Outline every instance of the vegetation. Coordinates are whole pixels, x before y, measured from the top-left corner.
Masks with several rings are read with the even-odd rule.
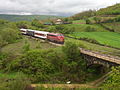
[[[65,26],[67,28],[71,30],[72,29],[74,29],[74,32],[84,32],[87,31],[85,30],[89,28],[92,29],[90,28],[95,29],[92,31],[99,32],[105,32],[109,31],[104,28],[100,26],[102,25],[96,24],[92,25],[86,24],[70,24],[68,25],[62,25]]]
[[[96,11],[91,10],[85,11],[81,13],[79,13],[69,18],[73,18],[71,19],[76,20],[85,19],[91,17],[95,15]]]
[[[0,23],[0,45],[1,47],[7,44],[9,44],[15,42],[21,38],[19,34],[19,33],[18,29],[14,23],[3,20],[1,20]]]
[[[30,84],[30,80],[25,76],[27,75],[23,75],[25,74],[18,72],[20,73],[15,73],[17,74],[13,77],[10,77],[10,74],[8,77],[5,73],[4,76],[0,76],[0,89],[3,90],[25,90]]]
[[[85,61],[82,59],[77,46],[76,45],[71,43],[71,44],[69,47],[70,42],[66,44],[68,46],[63,47],[63,50],[60,49],[60,48],[44,50],[31,50],[27,52],[20,57],[8,63],[6,67],[2,67],[4,71],[5,70],[11,72],[15,71],[13,72],[21,71],[26,74],[30,76],[32,78],[32,82],[38,82],[45,83],[49,82],[54,83],[65,82],[69,80],[71,80],[73,82],[85,82],[86,79],[85,74],[86,74],[84,70],[85,70]],[[71,54],[73,54],[76,56],[71,56]],[[74,53],[73,51],[74,49]],[[61,50],[58,50],[59,49]],[[67,51],[64,51],[65,50]],[[80,69],[77,69],[78,68]]]
[[[80,39],[85,40],[89,41],[87,42],[92,42],[91,39],[96,40],[96,43],[98,43],[102,44],[106,46],[117,47],[115,48],[120,48],[120,43],[119,43],[120,41],[119,37],[120,39],[120,34],[119,33],[107,32],[78,32],[80,33],[77,32],[75,33],[69,35],[69,36]],[[87,38],[89,39],[86,39]]]
[[[46,19],[50,19],[51,17],[51,19],[62,18],[60,16],[56,16],[44,15],[9,15],[1,14],[0,17],[0,19],[3,19],[11,21],[31,21],[35,19],[42,20]]]
[[[120,13],[120,7],[119,9],[120,5],[119,3],[117,4],[116,4],[112,6],[110,6],[106,8],[100,9],[97,13],[97,15],[119,15]]]
[[[103,54],[108,54],[116,56],[120,56],[120,34],[116,32],[120,32],[119,27],[120,22],[119,9],[119,4],[116,4],[116,5],[103,9],[97,11],[93,11],[91,10],[80,13],[68,18],[64,18],[63,21],[67,22],[71,22],[69,24],[57,25],[43,25],[42,21],[40,21],[40,19],[49,18],[58,18],[54,16],[43,16],[35,15],[26,16],[8,15],[2,16],[4,15],[0,15],[0,17],[8,19],[6,20],[1,20],[0,21],[0,77],[0,85],[1,83],[0,89],[3,90],[9,90],[9,88],[11,88],[10,90],[12,90],[16,88],[19,90],[25,89],[30,84],[29,80],[33,83],[65,83],[69,81],[72,83],[85,83],[94,80],[99,77],[101,76],[100,72],[94,67],[87,69],[86,66],[86,62],[79,51],[79,47],[94,51],[96,51]],[[71,37],[72,38],[65,37],[65,45],[61,47],[56,47],[58,46],[51,45],[45,41],[31,39],[31,37],[23,36],[20,34],[19,30],[20,28],[33,29],[37,30],[53,32],[57,33],[61,33],[67,36]],[[119,86],[119,71],[119,67],[115,68],[112,68],[112,72],[109,77],[107,81],[104,83],[103,88],[106,87],[115,87]],[[53,24],[53,20],[49,19],[47,20]],[[46,89],[43,87],[39,87],[35,89],[44,89]],[[8,20],[14,21],[18,21],[19,22],[14,22],[6,21]],[[19,73],[17,77],[16,77],[16,73]],[[107,18],[106,15],[111,15]],[[57,89],[57,90],[62,88],[54,88]],[[21,75],[19,72],[23,73]],[[20,21],[23,20],[25,21]]]
[[[114,22],[112,23],[104,23],[103,25],[108,28],[112,30],[114,30],[114,32],[116,32],[120,33],[120,28],[119,30],[120,26],[120,22]]]
[[[119,88],[120,86],[120,67],[112,67],[112,70],[109,76],[108,77],[108,78],[104,84],[103,85],[106,89],[106,87],[109,88]]]
[[[76,44],[80,47],[83,48],[94,51],[99,52],[103,54],[106,54],[114,56],[120,56],[120,53],[119,55],[120,51],[119,49],[117,49],[109,47],[102,46],[97,44],[86,42],[88,41],[79,40],[71,38],[66,38],[66,41],[68,41],[72,42]]]

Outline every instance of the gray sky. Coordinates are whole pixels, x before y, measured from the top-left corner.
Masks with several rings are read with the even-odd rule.
[[[80,12],[83,11],[91,9],[96,9],[98,10],[99,8],[103,8],[107,6],[114,5],[112,4],[120,3],[120,0],[0,0],[0,14],[12,14],[29,15],[33,14],[46,15],[61,15],[61,16],[65,15],[69,16]]]

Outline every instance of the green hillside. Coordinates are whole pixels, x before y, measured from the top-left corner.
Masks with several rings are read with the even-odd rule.
[[[61,18],[61,16],[57,16],[43,15],[12,15],[0,14],[0,19],[3,19],[11,21],[31,21],[35,19],[42,20],[46,19],[50,19]]]
[[[97,15],[119,15],[120,13],[120,4],[115,4],[115,5],[107,7],[108,8],[103,8],[98,11],[97,10]]]
[[[120,34],[119,33],[109,32],[76,32],[68,36],[74,37],[80,39],[80,38],[84,39],[82,38],[86,39],[85,38],[88,40],[89,38],[89,41],[92,39],[97,41],[98,43],[109,46],[113,47],[120,48]]]

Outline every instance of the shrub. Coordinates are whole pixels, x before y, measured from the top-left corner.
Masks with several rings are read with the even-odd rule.
[[[4,41],[8,43],[12,43],[16,41],[16,40],[20,38],[19,33],[18,31],[11,28],[6,28],[4,29],[3,29],[1,33],[0,33],[2,38],[3,38]]]
[[[67,78],[70,80],[75,81],[79,81],[83,82],[85,79],[85,71],[84,71],[86,66],[86,62],[85,61],[82,57],[80,53],[80,50],[79,50],[77,45],[71,42],[66,42],[62,49],[63,49],[63,51],[65,54],[67,58],[67,59],[64,63],[64,71],[66,75],[66,79]]]
[[[8,55],[6,54],[0,53],[0,69],[2,70],[6,68],[8,63],[10,62],[8,59]]]
[[[104,85],[103,84],[104,87],[115,88],[120,87],[120,67],[112,67],[112,71],[110,75],[108,77],[108,81],[107,79]]]
[[[36,81],[42,81],[40,82],[47,80],[49,81],[49,75],[53,73],[54,73],[54,69],[53,65],[49,62],[47,61],[50,59],[46,58],[46,55],[50,52],[52,51],[40,50],[31,50],[33,51],[29,51],[24,54],[20,59],[16,60],[15,60],[12,62],[11,62],[10,66],[9,66],[12,71],[20,70],[20,71],[24,72],[24,73],[29,75],[33,77],[35,80]]]
[[[65,34],[69,34],[74,32],[75,30],[75,28],[71,28],[71,29],[68,28],[63,25],[57,25],[56,28],[56,32],[62,33]]]
[[[86,19],[86,24],[91,24],[91,21],[88,19]]]

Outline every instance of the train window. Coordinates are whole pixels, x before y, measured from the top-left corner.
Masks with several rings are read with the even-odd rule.
[[[45,36],[44,34],[39,33],[35,33],[36,35]]]
[[[56,37],[57,36],[48,34],[48,36],[52,36]]]

